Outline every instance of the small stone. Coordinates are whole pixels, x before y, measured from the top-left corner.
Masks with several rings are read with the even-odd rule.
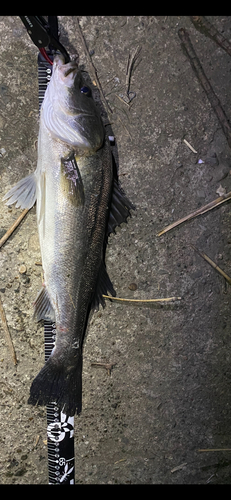
[[[226,189],[221,186],[221,183],[220,185],[216,191],[217,195],[218,193],[220,197],[225,195],[226,193]]]
[[[27,284],[30,283],[30,279],[29,276],[27,276],[23,275],[22,278],[22,282],[23,284]]]
[[[129,289],[133,291],[137,290],[137,284],[135,283],[131,283],[128,287]]]
[[[26,266],[23,264],[19,267],[19,273],[21,274],[25,274],[27,270]]]
[[[213,153],[209,155],[205,158],[205,163],[209,165],[214,167],[219,165],[219,161],[216,154],[217,153]]]
[[[6,153],[6,151],[4,147],[3,146],[0,150],[0,155],[1,157],[5,155]]]
[[[214,182],[219,182],[227,177],[230,171],[230,165],[220,165],[219,168],[217,168],[213,175],[213,178]]]

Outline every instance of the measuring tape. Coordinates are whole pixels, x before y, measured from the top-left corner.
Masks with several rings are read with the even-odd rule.
[[[48,458],[48,468],[49,484],[74,484],[75,461],[74,452],[74,417],[67,417],[61,410],[55,402],[47,405],[47,436]],[[39,93],[39,112],[44,98],[45,92],[50,80],[52,72],[52,65],[50,65],[40,52],[38,56],[38,71]],[[48,321],[44,321],[45,360],[47,361],[55,344],[56,332],[56,328],[55,323]],[[49,58],[53,61],[53,55],[49,54]]]

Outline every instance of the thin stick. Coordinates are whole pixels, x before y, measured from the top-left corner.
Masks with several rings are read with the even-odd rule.
[[[118,301],[122,302],[141,303],[146,303],[165,302],[169,302],[179,300],[181,300],[181,297],[160,298],[156,299],[149,299],[145,300],[139,299],[130,299],[115,297],[110,296],[106,295],[102,295],[102,297],[106,298],[106,299]]]
[[[190,148],[193,153],[197,153],[197,152],[186,139],[183,139],[183,142]]]
[[[39,441],[40,435],[37,435],[37,436],[35,440],[34,449],[36,447]]]
[[[125,84],[127,89],[126,93],[129,94],[130,84],[131,75],[134,64],[138,57],[140,53],[142,47],[137,46],[137,47],[135,50],[133,55],[131,57],[129,53],[129,56],[127,65],[126,76],[126,80]]]
[[[199,449],[196,451],[201,452],[210,452],[225,451],[231,451],[231,448],[227,448],[221,449],[223,448],[219,448],[217,449]]]
[[[180,465],[173,468],[170,472],[173,473],[177,471],[182,469],[183,468],[187,465],[186,461],[185,463],[183,463]]]
[[[8,229],[4,236],[1,238],[0,243],[0,249],[2,246],[7,240],[11,235],[16,228],[20,223],[25,216],[29,210],[30,209],[25,209],[16,220],[10,228],[11,229]]]
[[[130,104],[127,102],[117,94],[114,95],[120,100],[120,101],[124,103],[129,107],[130,107]]]
[[[184,222],[203,214],[212,209],[231,199],[231,191],[230,191],[209,203],[201,207],[195,211],[169,225],[158,233],[157,235],[160,236]]]
[[[231,148],[231,128],[225,113],[218,98],[214,92],[211,85],[206,76],[192,45],[190,38],[187,31],[182,28],[178,32],[179,37],[185,50],[193,70],[197,77],[206,94],[209,101],[213,109],[216,114],[222,128],[227,141]]]
[[[115,363],[109,363],[97,362],[93,362],[92,361],[91,366],[96,366],[105,368],[107,371],[108,375],[112,374],[111,373],[112,368],[117,364]]]
[[[220,33],[217,30],[204,16],[190,16],[190,18],[197,30],[198,30],[204,34],[212,39],[230,55],[231,55],[231,43]]]
[[[203,252],[199,251],[193,244],[190,244],[193,249],[203,258],[226,279],[226,280],[231,286],[231,279],[216,263],[209,257]]]
[[[100,92],[101,98],[103,101],[105,105],[107,110],[111,113],[113,113],[113,112],[106,100],[104,96],[103,90],[97,74],[96,68],[92,62],[92,60],[88,50],[86,42],[80,26],[79,21],[77,16],[74,16],[79,34],[83,45],[83,48],[85,52],[89,65],[94,75],[94,77],[96,81]]]
[[[0,297],[0,314],[4,331],[6,340],[10,349],[11,354],[15,367],[18,363],[14,347],[12,341],[10,333],[8,327],[6,318],[5,313],[1,299],[1,295]]]
[[[126,131],[131,139],[132,139],[132,137],[128,129],[125,124],[121,119],[119,115],[118,114],[118,118],[121,123],[123,127]],[[119,109],[118,107],[117,109]]]

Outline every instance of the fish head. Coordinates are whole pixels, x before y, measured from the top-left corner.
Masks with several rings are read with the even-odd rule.
[[[74,147],[77,152],[87,152],[92,153],[102,146],[104,139],[105,133],[99,111],[92,97],[90,88],[85,84],[76,58],[65,64],[63,55],[56,55],[53,64],[52,76],[43,103],[43,118],[48,129],[55,138],[63,141]]]

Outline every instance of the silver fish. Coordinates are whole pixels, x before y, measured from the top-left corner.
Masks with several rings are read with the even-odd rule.
[[[38,146],[38,161],[36,171],[17,183],[4,197],[8,206],[16,202],[16,207],[31,208],[37,200],[37,220],[44,277],[44,283],[35,301],[34,317],[38,322],[42,319],[56,321],[56,340],[54,348],[48,360],[32,383],[28,403],[43,405],[55,401],[68,416],[80,413],[82,402],[82,347],[89,314],[91,309],[105,304],[103,294],[116,294],[105,267],[105,252],[108,235],[122,222],[126,221],[133,206],[123,193],[113,168],[110,146],[104,130],[99,111],[91,95],[91,91],[84,82],[76,60],[65,64],[62,56],[56,56],[54,60],[52,76],[41,107]]]

